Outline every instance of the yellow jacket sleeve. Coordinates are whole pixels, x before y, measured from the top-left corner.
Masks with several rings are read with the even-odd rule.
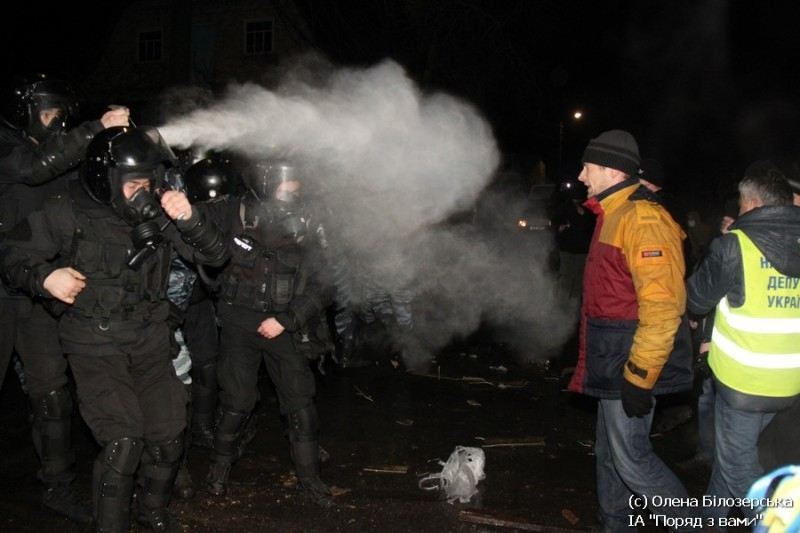
[[[643,201],[636,201],[633,208],[625,217],[622,240],[623,251],[628,263],[637,297],[639,321],[629,358],[624,367],[624,378],[636,386],[647,389],[653,388],[673,348],[674,341],[686,303],[684,276],[685,267],[682,243],[685,234],[662,207],[654,203]]]

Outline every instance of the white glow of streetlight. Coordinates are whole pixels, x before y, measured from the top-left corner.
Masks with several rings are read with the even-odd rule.
[[[581,119],[583,115],[581,111],[575,111],[573,114],[573,118],[577,120]]]

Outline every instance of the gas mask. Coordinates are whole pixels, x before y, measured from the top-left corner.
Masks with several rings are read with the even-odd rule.
[[[279,233],[281,240],[294,242],[300,244],[306,236],[308,220],[298,213],[287,213],[277,220],[277,232]]]
[[[268,208],[269,216],[273,230],[279,237],[283,241],[301,243],[307,233],[309,221],[306,215],[306,210],[300,200],[298,192],[284,193],[268,204]]]
[[[132,196],[124,201],[121,207],[120,214],[125,221],[134,226],[147,222],[157,217],[161,212],[161,207],[159,202],[155,195],[150,191],[142,187],[135,192]]]
[[[161,212],[160,204],[154,194],[144,188],[139,188],[122,206],[122,218],[132,226],[131,237],[133,244],[133,249],[127,263],[128,267],[137,271],[141,266],[156,250],[163,241],[163,232],[167,223],[161,227],[155,219]]]

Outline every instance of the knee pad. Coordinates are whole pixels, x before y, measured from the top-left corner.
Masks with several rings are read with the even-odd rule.
[[[130,437],[124,437],[108,442],[101,451],[98,460],[123,476],[131,476],[136,470],[143,452],[144,447],[142,439]]]
[[[32,435],[34,446],[41,461],[40,478],[46,483],[62,477],[70,471],[75,459],[71,439],[71,415],[73,406],[71,396],[67,388],[61,388],[31,400],[33,416]]]
[[[240,412],[225,410],[223,408],[217,427],[217,432],[220,434],[237,434],[241,432],[245,425],[250,415],[249,413]]]
[[[66,387],[62,387],[35,399],[31,398],[31,402],[34,419],[58,419],[71,417],[73,406],[72,398],[70,393]]]

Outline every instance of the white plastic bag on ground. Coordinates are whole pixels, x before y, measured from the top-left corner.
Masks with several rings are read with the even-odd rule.
[[[482,448],[457,446],[446,462],[438,461],[444,467],[440,473],[431,474],[419,480],[419,487],[424,490],[444,489],[448,502],[452,503],[457,499],[462,503],[468,502],[477,492],[477,485],[479,481],[485,479],[484,469],[485,465],[485,454]]]

